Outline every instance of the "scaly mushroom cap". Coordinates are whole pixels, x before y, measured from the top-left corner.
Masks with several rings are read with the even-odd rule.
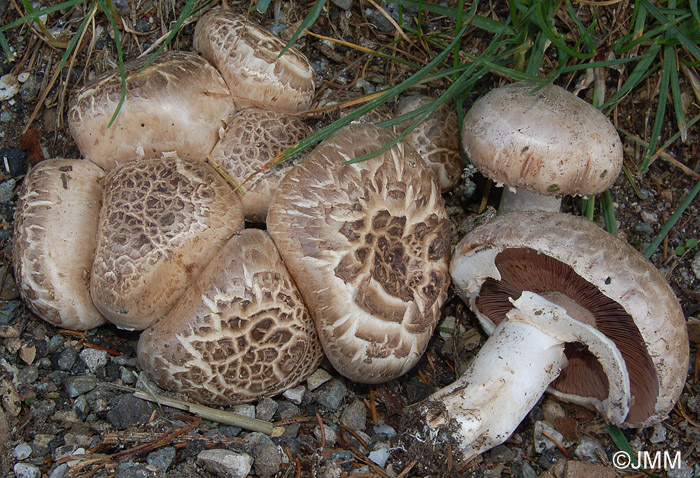
[[[268,214],[268,229],[298,286],[313,317],[326,354],[336,369],[351,380],[367,383],[378,383],[390,380],[408,371],[420,358],[437,322],[449,283],[448,268],[450,229],[439,188],[418,154],[408,145],[400,143],[388,151],[367,161],[348,165],[344,162],[374,151],[390,141],[393,136],[389,131],[370,124],[352,124],[330,136],[288,172],[273,199]]]
[[[138,346],[138,357],[141,367],[157,384],[171,391],[182,392],[197,402],[224,405],[254,401],[262,397],[275,395],[298,384],[317,368],[323,355],[312,320],[269,235],[262,230],[248,229],[231,238],[169,314],[141,335]]]
[[[235,98],[237,109],[256,107],[284,112],[298,112],[309,108],[315,90],[314,71],[306,57],[297,48],[290,48],[281,58],[279,55],[286,44],[270,32],[250,22],[245,16],[218,7],[208,12],[199,19],[195,28],[193,43],[194,49],[215,66],[221,73]]]
[[[100,213],[97,246],[91,275],[90,290],[93,301],[105,317],[120,328],[139,330],[147,328],[170,311],[182,294],[232,235],[243,228],[243,214],[237,195],[229,184],[208,164],[202,161],[169,158],[131,162],[111,171],[106,177],[102,209]]]
[[[143,73],[138,73],[148,59],[144,57],[126,65],[127,90],[125,99],[114,123],[108,127],[120,99],[122,89],[119,69],[108,72],[76,91],[72,96],[68,119],[71,133],[84,156],[107,170],[124,163],[137,159],[161,157],[164,152],[174,152],[182,158],[204,159],[219,139],[219,130],[224,127],[227,119],[235,110],[233,99],[221,75],[205,60],[194,53],[173,51],[162,53]]]
[[[250,108],[237,113],[230,121],[223,136],[211,153],[212,159],[236,181],[240,184],[253,175],[242,187],[243,195],[241,199],[246,219],[259,222],[265,222],[271,198],[288,169],[298,161],[287,161],[262,173],[258,172],[287,148],[296,144],[314,131],[299,117],[256,108]]]
[[[41,162],[28,173],[19,194],[15,215],[13,245],[13,259],[16,279],[25,302],[38,316],[56,326],[76,330],[87,330],[103,324],[105,320],[92,303],[88,288],[89,275],[94,255],[99,211],[101,205],[104,171],[92,162],[81,160],[56,159]]]
[[[435,176],[442,191],[445,192],[451,189],[459,182],[463,168],[460,152],[459,137],[459,127],[456,113],[445,104],[442,104],[408,135],[404,138],[423,158]],[[396,116],[406,114],[434,101],[434,97],[415,95],[402,98],[397,105]],[[397,129],[403,131],[415,118],[397,125]]]
[[[614,127],[606,117],[593,106],[558,86],[549,85],[530,95],[535,86],[520,82],[494,89],[477,101],[465,116],[462,131],[463,146],[470,161],[484,174],[498,183],[543,195],[588,195],[603,192],[613,184],[621,169],[623,158],[622,144]]]
[[[631,426],[646,426],[664,419],[679,397],[684,383],[688,365],[689,349],[684,316],[675,296],[661,274],[640,253],[623,241],[607,233],[592,222],[561,213],[521,213],[501,216],[467,234],[456,248],[451,266],[451,272],[458,293],[478,316],[489,334],[512,307],[510,299],[517,300],[523,291],[530,291],[566,308],[569,316],[594,326],[616,343],[625,361],[630,379],[632,399],[626,423]],[[600,400],[607,396],[608,382],[597,360],[581,344],[571,343],[565,349],[569,364],[551,385],[552,393],[585,406],[589,396]]]

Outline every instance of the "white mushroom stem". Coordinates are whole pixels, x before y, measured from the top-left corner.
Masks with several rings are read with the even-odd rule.
[[[499,214],[504,214],[512,212],[539,211],[559,212],[561,204],[561,197],[544,195],[531,192],[524,189],[506,186],[503,191],[499,207]]]
[[[566,342],[580,342],[586,344],[590,352],[597,357],[609,381],[609,398],[595,404],[607,421],[618,424],[624,420],[629,410],[630,388],[628,375],[622,356],[613,342],[595,328],[571,318],[563,308],[531,292],[523,292],[520,298],[513,302],[514,307],[484,345],[464,375],[452,384],[438,391],[417,407],[418,416],[425,418],[425,438],[430,442],[444,441],[456,446],[463,459],[487,450],[505,441],[540,398],[550,384],[567,364],[564,348]]]

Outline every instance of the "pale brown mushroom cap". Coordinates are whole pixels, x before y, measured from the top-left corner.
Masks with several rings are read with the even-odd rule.
[[[459,182],[464,166],[461,159],[459,140],[459,127],[457,115],[447,104],[442,104],[404,138],[423,158],[435,176],[442,191],[445,192],[451,189]],[[396,109],[396,116],[406,114],[436,100],[428,96],[413,95],[402,98],[398,103]],[[397,130],[402,131],[416,119],[412,118],[396,126]]]
[[[26,304],[40,317],[53,325],[74,330],[87,330],[103,324],[105,320],[92,303],[88,290],[89,275],[94,255],[99,210],[101,205],[104,170],[87,160],[56,159],[41,162],[28,173],[19,194],[15,216],[13,242],[13,258],[16,280]]]
[[[222,74],[235,99],[237,108],[258,107],[283,112],[296,112],[308,109],[315,90],[314,71],[306,57],[298,49],[291,47],[282,57],[278,56],[286,45],[278,37],[252,22],[244,16],[221,8],[214,8],[200,18],[196,24],[193,42],[194,49],[215,66]]]
[[[436,325],[449,283],[448,262],[450,243],[450,227],[438,186],[420,156],[403,142],[373,159],[349,165],[344,162],[376,150],[394,138],[390,131],[368,124],[352,124],[328,137],[287,174],[274,197],[268,213],[268,229],[298,286],[313,317],[326,354],[336,369],[351,380],[367,383],[378,383],[390,380],[408,371],[420,358]]]
[[[523,290],[531,291],[565,307],[569,315],[596,327],[617,345],[625,361],[630,378],[632,400],[626,423],[631,426],[646,426],[664,419],[677,401],[684,384],[688,366],[689,348],[684,316],[676,297],[663,277],[646,258],[625,242],[609,234],[590,221],[560,213],[531,212],[499,216],[492,221],[473,230],[458,244],[453,257],[451,272],[458,293],[475,312],[490,333],[512,307],[509,297],[517,299]],[[583,347],[569,343],[565,348],[569,363],[551,387],[553,393],[580,404],[587,405],[587,397],[604,398],[607,391],[607,380],[595,358]]]
[[[211,154],[212,159],[240,185],[243,193],[241,200],[246,218],[251,221],[265,222],[271,198],[285,174],[298,161],[295,159],[284,162],[264,172],[258,172],[287,148],[296,144],[314,131],[299,117],[256,108],[249,108],[238,113],[231,119],[221,139],[217,144]]]
[[[243,214],[237,195],[229,184],[206,162],[174,158],[133,161],[114,169],[106,176],[102,209],[100,213],[97,245],[90,281],[91,295],[95,304],[108,320],[121,328],[139,330],[145,329],[169,312],[186,289],[233,234],[243,228]]]
[[[494,89],[477,101],[465,116],[462,131],[463,146],[470,161],[485,175],[503,185],[527,190],[540,195],[588,195],[603,192],[613,184],[621,169],[623,158],[622,144],[614,127],[606,117],[593,106],[558,86],[549,85],[530,95],[535,85],[519,82]]]
[[[149,58],[145,57],[127,64],[127,93],[115,122],[108,128],[121,96],[121,78],[118,70],[109,71],[77,90],[72,96],[68,119],[71,133],[84,156],[107,170],[124,163],[137,159],[161,157],[164,152],[174,152],[182,158],[204,159],[219,139],[219,130],[224,127],[227,119],[235,110],[233,99],[220,73],[204,59],[191,52],[171,51],[163,52],[143,73],[137,74]]]
[[[275,395],[298,384],[317,368],[323,355],[312,320],[273,242],[265,231],[248,229],[232,237],[188,290],[171,313],[141,334],[138,346],[138,357],[142,370],[159,385],[171,391],[182,392],[197,402],[224,405],[254,401],[262,397]]]

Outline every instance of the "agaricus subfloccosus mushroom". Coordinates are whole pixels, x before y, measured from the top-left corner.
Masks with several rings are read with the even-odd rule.
[[[256,222],[265,222],[271,198],[288,169],[295,164],[296,160],[288,161],[267,170],[261,172],[279,154],[287,148],[296,144],[314,131],[299,117],[256,108],[250,108],[241,111],[231,118],[221,139],[211,153],[211,159],[236,181],[241,187],[242,196],[241,201],[246,219]]]
[[[437,180],[443,193],[451,189],[459,182],[463,168],[459,146],[459,128],[457,116],[446,104],[442,104],[420,124],[406,136],[405,141],[411,145],[423,158],[433,173]],[[396,116],[404,115],[436,100],[428,96],[413,95],[402,98],[398,103],[396,109]],[[394,127],[397,132],[405,129],[415,118]]]
[[[521,81],[494,89],[478,100],[465,115],[462,132],[463,147],[470,161],[485,175],[504,187],[499,213],[533,210],[559,211],[562,195],[589,195],[603,192],[612,185],[621,170],[623,158],[622,144],[613,124],[595,107],[558,86],[548,85],[534,92],[535,86]]]
[[[188,286],[199,274],[233,234],[243,228],[243,214],[239,199],[233,189],[206,161],[166,158],[132,162],[114,169],[106,176],[102,208],[100,212],[96,251],[90,279],[90,294],[95,304],[108,320],[122,329],[144,330],[169,312]]]
[[[114,124],[108,126],[120,100],[122,86],[119,69],[104,73],[72,94],[68,118],[71,134],[85,157],[108,170],[120,164],[138,159],[161,157],[163,153],[172,152],[183,158],[205,159],[219,139],[219,132],[225,125],[228,118],[235,110],[233,99],[222,77],[217,70],[204,59],[192,52],[172,51],[163,53],[143,71],[139,72],[149,58],[141,58],[127,64],[127,89],[125,98]]]
[[[76,330],[86,330],[100,325],[106,321],[92,303],[88,288],[90,271],[94,256],[98,217],[102,200],[102,188],[105,172],[93,163],[81,160],[57,159],[40,162],[27,174],[19,195],[15,217],[13,243],[13,259],[16,279],[25,302],[38,316],[56,326]]]
[[[388,151],[367,161],[351,164],[345,162],[374,151],[392,139],[392,132],[370,124],[352,124],[330,136],[288,172],[274,197],[268,213],[268,228],[313,317],[326,355],[339,372],[353,380],[366,383],[378,383],[393,379],[409,370],[420,358],[436,325],[449,282],[448,269],[450,229],[439,188],[418,153],[402,142]]]
[[[457,292],[476,314],[488,333],[493,333],[466,372],[457,382],[434,394],[407,414],[407,422],[423,436],[448,441],[458,448],[463,458],[484,451],[506,440],[546,389],[563,399],[598,410],[607,421],[634,427],[648,426],[664,419],[680,395],[687,373],[689,350],[684,317],[676,298],[660,273],[635,249],[586,220],[561,213],[531,212],[499,216],[491,222],[474,229],[458,244],[451,265],[451,272]]]
[[[276,394],[299,383],[315,370],[323,355],[312,320],[273,242],[265,231],[248,229],[233,236],[186,292],[173,310],[141,335],[138,346],[139,363],[148,376],[161,386],[172,391],[178,391],[199,402],[222,405],[247,402]]]
[[[306,57],[297,49],[292,47],[280,56],[286,44],[272,33],[253,23],[245,16],[220,8],[214,8],[198,19],[193,40],[194,49],[215,66],[222,74],[234,98],[238,109],[255,107],[274,110],[280,112],[298,112],[309,108],[315,89],[314,71]]]

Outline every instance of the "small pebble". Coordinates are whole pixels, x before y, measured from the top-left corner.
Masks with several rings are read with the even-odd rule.
[[[0,101],[8,100],[14,97],[19,91],[20,86],[16,76],[11,74],[7,74],[0,78]]]
[[[176,451],[174,447],[169,446],[163,447],[149,453],[146,460],[148,464],[160,469],[166,471],[171,467],[175,460],[176,456]]]
[[[389,457],[390,453],[388,446],[386,446],[370,452],[368,456],[370,460],[379,466],[384,468]]]
[[[574,450],[574,456],[583,461],[594,463],[601,463],[601,457],[607,460],[607,454],[601,443],[595,439],[582,434],[578,439],[578,442]]]
[[[367,409],[363,401],[357,399],[352,402],[344,409],[340,419],[341,424],[353,430],[364,430],[366,426],[366,421]]]
[[[90,371],[92,373],[96,373],[97,369],[106,366],[108,358],[108,355],[106,351],[92,348],[84,348],[79,355]]]
[[[118,404],[107,413],[106,417],[109,422],[118,429],[122,430],[134,425],[146,423],[150,418],[154,410],[156,410],[155,406],[148,402],[137,398],[130,394],[122,396]]]
[[[6,174],[12,177],[17,177],[23,175],[27,170],[28,165],[27,158],[27,154],[21,150],[13,148],[2,148],[0,151],[0,169]]]
[[[23,463],[16,463],[13,467],[16,478],[40,478],[41,474],[40,469],[36,466],[31,464]]]
[[[95,376],[83,375],[81,376],[70,376],[65,379],[64,384],[67,392],[70,398],[74,398],[93,389],[97,386],[97,380]]]
[[[254,469],[257,476],[268,477],[275,475],[279,470],[282,464],[282,459],[278,447],[272,442],[261,441],[252,447],[251,451],[254,458]]]
[[[239,404],[231,407],[231,411],[237,414],[250,418],[256,418],[255,412],[256,414],[255,406],[251,404]]]
[[[340,407],[347,393],[347,388],[341,380],[333,379],[315,391],[315,400],[329,411],[337,411]]]
[[[68,347],[60,351],[56,352],[52,355],[52,360],[54,363],[54,365],[58,370],[67,371],[71,370],[78,357],[78,351],[73,347]]]
[[[24,460],[30,456],[32,452],[32,447],[28,443],[24,442],[19,444],[14,448],[13,452],[13,456],[16,460],[20,461]]]
[[[59,465],[50,473],[49,478],[65,478],[69,476],[69,471],[70,471],[69,467],[67,463],[63,463]]]
[[[255,409],[255,415],[257,419],[268,421],[272,421],[273,418],[278,408],[278,403],[271,398],[265,397],[259,401]]]
[[[536,421],[534,429],[534,445],[536,453],[542,453],[549,449],[555,448],[557,445],[544,435],[543,432],[547,432],[547,434],[563,444],[563,435],[544,421]]]
[[[491,460],[495,463],[505,463],[512,460],[516,457],[516,453],[505,445],[499,445],[489,450],[489,456]]]
[[[337,442],[338,435],[336,431],[329,425],[324,423],[323,428],[323,434],[321,433],[321,429],[319,425],[316,425],[313,430],[313,434],[316,439],[321,443],[325,437],[325,442],[326,446],[331,447],[335,446]]]
[[[652,433],[650,440],[653,443],[661,443],[666,441],[666,437],[667,433],[666,428],[661,423],[657,423],[659,424],[654,425]]]
[[[250,455],[243,453],[236,453],[232,451],[220,449],[214,449],[210,450],[205,450],[199,453],[197,457],[197,462],[214,474],[226,478],[243,478],[248,476],[253,464],[253,459]]]
[[[322,385],[331,380],[332,376],[325,370],[321,368],[317,368],[317,370],[308,377],[306,381],[308,389],[312,391],[317,389]]]
[[[297,405],[301,404],[305,394],[306,387],[302,386],[299,386],[286,390],[283,394],[284,397],[291,402]]]
[[[385,435],[390,438],[396,436],[396,430],[392,427],[384,423],[381,423],[372,427],[375,434],[380,434]]]

